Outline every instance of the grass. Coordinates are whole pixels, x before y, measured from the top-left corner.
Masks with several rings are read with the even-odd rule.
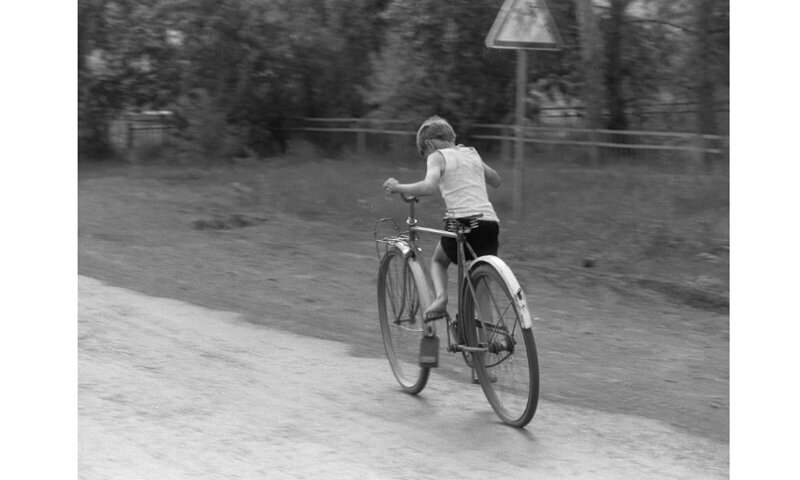
[[[504,178],[504,184],[489,193],[501,219],[501,256],[516,263],[515,267],[535,269],[561,282],[568,282],[577,275],[605,279],[613,283],[623,282],[631,289],[657,290],[673,299],[682,299],[693,305],[726,311],[728,298],[729,212],[728,178],[724,175],[665,174],[638,167],[619,165],[600,167],[563,167],[552,164],[525,169],[523,183],[523,213],[518,219],[513,215],[512,188],[514,173],[511,162],[492,162]],[[402,182],[416,181],[424,176],[424,164],[420,161],[402,162],[372,158],[338,160],[326,159],[316,160],[314,169],[303,168],[306,160],[289,157],[271,163],[269,168],[280,170],[282,176],[297,179],[289,184],[273,185],[267,195],[273,204],[312,219],[324,218],[347,223],[355,228],[369,230],[378,217],[393,217],[401,222],[407,215],[406,205],[385,195],[379,187],[387,177],[394,176]],[[424,200],[417,209],[423,225],[439,225],[445,208],[441,199],[436,196]],[[254,178],[252,190],[262,188]],[[298,196],[309,201],[288,202]],[[697,301],[705,295],[708,301]]]

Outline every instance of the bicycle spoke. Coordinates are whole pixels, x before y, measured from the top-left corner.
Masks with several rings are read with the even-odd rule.
[[[398,296],[394,285],[395,283],[395,275],[393,271],[393,267],[390,263],[385,276],[386,286],[387,293],[392,292],[388,296],[393,318],[398,319],[397,312],[398,309],[395,301]]]
[[[509,309],[512,308],[512,300],[506,297],[506,303],[505,307],[501,310],[496,299],[496,296],[488,286],[488,280],[484,279],[484,284],[487,285],[487,292],[489,295],[490,299],[495,311],[498,315],[498,319],[504,318]]]
[[[488,322],[489,319],[482,320],[479,322],[484,328],[490,332],[489,338],[487,339],[488,343],[494,342],[498,334],[498,331],[502,331],[502,335],[510,339],[510,341],[514,341],[513,337],[518,323],[512,319],[512,324],[510,332],[506,325],[505,318],[510,311],[512,317],[514,316],[513,305],[513,300],[504,295],[506,301],[505,306],[501,308],[498,301],[496,292],[492,291],[487,277],[484,277],[478,281],[478,287],[476,287],[476,291],[480,289],[481,284],[485,285],[486,294],[492,306],[494,311],[497,315],[496,321],[492,322]]]
[[[538,363],[531,329],[523,329],[520,314],[517,309],[514,296],[502,275],[491,264],[482,264],[470,273],[475,289],[467,291],[466,306],[467,317],[473,326],[474,338],[486,350],[477,352],[474,356],[475,368],[487,398],[498,415],[507,423],[520,427],[528,423],[534,414],[538,400]]]
[[[425,278],[420,266],[412,260],[407,260],[399,249],[390,249],[382,261],[378,282],[378,303],[382,336],[388,359],[393,373],[405,392],[415,394],[422,390],[427,382],[428,369],[419,366],[419,343],[422,335],[421,320],[419,316],[421,297],[420,299],[419,285]],[[429,294],[426,288],[425,295],[429,302]]]

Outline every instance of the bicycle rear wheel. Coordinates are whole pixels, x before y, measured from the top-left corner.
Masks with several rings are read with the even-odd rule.
[[[492,264],[484,263],[476,266],[469,274],[475,289],[475,298],[466,283],[464,293],[464,312],[468,343],[472,346],[482,347],[482,351],[473,353],[473,365],[484,392],[493,409],[504,422],[516,427],[525,427],[533,417],[538,404],[539,388],[538,358],[532,330],[523,326],[520,312],[511,289],[497,269]]]
[[[381,261],[377,287],[379,316],[383,342],[390,365],[394,375],[404,391],[413,394],[419,393],[425,387],[429,374],[429,368],[419,367],[419,349],[424,330],[423,313],[431,301],[430,289],[422,268],[414,258],[406,259],[402,251],[395,247],[391,247]]]

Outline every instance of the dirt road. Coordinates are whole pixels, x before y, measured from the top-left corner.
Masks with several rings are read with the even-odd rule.
[[[534,178],[539,199],[536,217],[524,222],[504,221],[503,252],[533,303],[542,382],[539,412],[524,432],[502,426],[477,387],[470,384],[460,357],[445,355],[424,393],[416,398],[399,392],[383,354],[375,307],[376,250],[371,239],[374,220],[387,216],[403,219],[405,207],[374,188],[397,167],[363,162],[322,162],[296,158],[262,164],[211,168],[176,168],[167,166],[83,165],[79,180],[80,367],[79,376],[79,457],[81,478],[308,478],[411,478],[478,476],[488,471],[514,478],[618,478],[725,478],[728,466],[728,317],[725,310],[694,307],[677,287],[715,285],[728,274],[726,256],[697,258],[709,246],[688,234],[716,211],[685,214],[681,191],[663,190],[664,199],[674,198],[681,210],[669,218],[670,236],[662,233],[658,205],[631,201],[661,185],[655,179],[637,179],[630,191],[604,186],[585,198],[562,193],[582,173],[538,170]],[[606,252],[592,269],[571,266],[592,249]],[[428,225],[437,225],[439,208],[432,199],[422,210]],[[590,224],[574,216],[588,209],[595,216],[592,235],[582,233]],[[649,206],[646,212],[617,210],[630,204]],[[619,235],[631,227],[635,234],[618,246]],[[644,254],[632,241],[646,240]]]
[[[147,296],[81,276],[79,282],[79,476],[86,479],[275,478],[385,479],[476,478],[697,479],[728,478],[728,444],[689,434],[662,422],[631,415],[614,414],[542,401],[534,421],[524,431],[506,427],[496,418],[478,386],[469,384],[467,374],[450,378],[435,373],[423,393],[416,398],[399,392],[385,360],[352,356],[346,344],[300,336],[246,321],[240,315],[204,308],[174,300]],[[443,358],[446,368],[458,370],[458,358]]]

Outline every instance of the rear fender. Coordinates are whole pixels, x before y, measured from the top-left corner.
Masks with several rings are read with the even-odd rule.
[[[532,328],[532,322],[527,300],[524,292],[512,271],[503,260],[496,256],[492,255],[486,255],[475,258],[469,268],[470,273],[481,264],[488,264],[494,267],[505,281],[511,293],[517,308],[520,313],[521,321],[524,328]]]

